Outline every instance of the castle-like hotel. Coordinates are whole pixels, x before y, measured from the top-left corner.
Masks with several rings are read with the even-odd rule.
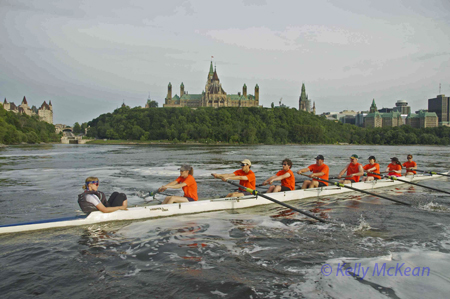
[[[211,62],[206,84],[205,89],[201,94],[189,94],[185,91],[183,82],[180,86],[180,96],[176,95],[172,97],[172,86],[169,81],[167,96],[165,99],[165,103],[162,107],[185,107],[185,106],[193,108],[202,107],[259,107],[259,87],[256,83],[254,95],[247,94],[247,87],[245,83],[243,86],[242,93],[234,94],[227,94],[222,87],[216,71],[213,67],[212,62]]]
[[[8,102],[5,97],[3,104],[3,108],[8,111],[15,113],[25,114],[31,116],[35,115],[39,117],[39,119],[48,123],[53,124],[53,110],[52,105],[50,100],[48,104],[44,101],[40,107],[41,108],[36,108],[36,106],[29,107],[25,96],[24,95],[21,105],[17,106],[12,102]]]

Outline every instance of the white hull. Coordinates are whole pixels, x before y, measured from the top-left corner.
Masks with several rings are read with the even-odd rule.
[[[256,197],[251,195],[239,198],[225,198],[206,200],[202,200],[195,202],[160,205],[152,205],[140,207],[129,208],[127,211],[121,210],[111,213],[93,212],[86,218],[73,220],[50,222],[34,223],[19,225],[4,226],[0,228],[0,234],[29,231],[52,228],[74,226],[80,226],[112,221],[143,219],[173,216],[223,210],[239,209],[268,204],[273,204],[273,202],[262,197]],[[267,195],[281,202],[317,197],[328,196],[351,192],[357,192],[350,189],[333,186],[317,188],[306,190],[298,190],[286,192],[272,193]],[[377,188],[390,187],[395,185],[404,184],[402,182],[384,179],[376,181],[355,183],[350,186],[358,189],[370,191]],[[402,177],[400,179],[415,182],[430,179],[442,177],[441,175],[417,175],[413,177]]]

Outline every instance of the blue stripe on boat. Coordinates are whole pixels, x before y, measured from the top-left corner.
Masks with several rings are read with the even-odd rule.
[[[67,221],[84,219],[88,216],[86,215],[79,215],[81,216],[76,216],[60,218],[50,219],[45,220],[41,220],[30,222],[21,223],[4,225],[0,225],[0,227],[11,227],[15,226],[28,225],[45,223],[49,223]]]

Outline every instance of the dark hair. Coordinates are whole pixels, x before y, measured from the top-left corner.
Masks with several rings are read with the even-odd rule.
[[[408,154],[407,157],[408,159],[409,157],[413,158],[413,155],[412,154]]]
[[[397,159],[399,158],[394,157],[390,159],[392,160],[391,161],[396,164],[399,165],[401,165],[401,162]]]
[[[194,173],[193,167],[190,167],[189,171],[189,175],[192,175],[193,177]]]
[[[285,158],[282,162],[282,163],[286,162],[290,168],[291,168],[293,164],[291,160],[287,158]]]

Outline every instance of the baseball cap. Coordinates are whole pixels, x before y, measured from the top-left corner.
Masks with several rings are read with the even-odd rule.
[[[324,160],[324,156],[322,155],[316,155],[318,156],[314,159],[319,160]]]
[[[367,159],[369,160],[373,159],[373,160],[377,161],[376,160],[375,156],[371,156]]]
[[[248,164],[246,165],[251,166],[251,161],[248,159],[244,159],[244,160],[240,162],[243,164]]]
[[[358,155],[354,154],[349,158],[352,158],[359,159]]]

